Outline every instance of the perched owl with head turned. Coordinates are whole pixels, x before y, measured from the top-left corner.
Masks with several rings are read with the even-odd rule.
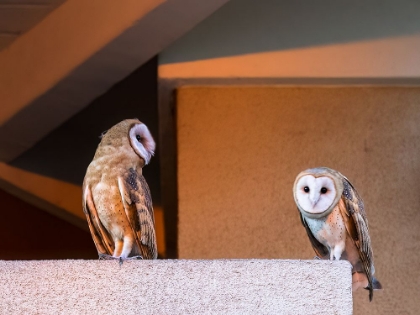
[[[373,255],[366,214],[363,202],[357,191],[347,178],[337,171],[324,167],[303,170],[296,178],[293,189],[294,198],[299,211],[302,223],[305,228],[314,250],[319,258],[333,260],[346,259],[353,265],[353,291],[361,287],[369,290],[369,299],[372,300],[374,290],[383,288],[379,281],[373,277],[374,272]]]
[[[128,119],[117,124],[103,134],[93,159],[87,169],[83,184],[83,207],[92,237],[98,252],[100,259],[118,259],[122,261],[129,258],[152,259],[157,259],[157,250],[151,194],[145,179],[142,175],[142,168],[149,163],[155,149],[155,143],[146,125],[135,119]]]

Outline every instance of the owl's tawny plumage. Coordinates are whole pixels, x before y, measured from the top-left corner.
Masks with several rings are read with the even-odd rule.
[[[103,134],[93,159],[87,169],[83,185],[83,205],[90,231],[100,257],[111,257],[123,259],[140,256],[145,259],[157,259],[157,250],[151,194],[145,179],[142,174],[142,169],[150,160],[154,153],[155,143],[147,127],[137,119],[128,119],[117,124]]]
[[[333,260],[346,259],[353,265],[353,290],[363,287],[369,290],[369,300],[373,298],[373,290],[383,288],[378,280],[373,277],[374,272],[373,255],[366,214],[363,201],[354,187],[346,177],[337,171],[324,167],[303,170],[297,177],[295,181],[293,191],[296,204],[300,213],[301,221],[306,230],[307,234],[318,257]]]

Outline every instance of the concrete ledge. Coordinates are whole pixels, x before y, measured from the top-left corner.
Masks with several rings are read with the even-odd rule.
[[[281,260],[179,260],[133,261],[126,262],[120,267],[116,261],[64,260],[55,261],[0,261],[0,308],[3,314],[209,314],[352,314],[351,267],[348,262]]]

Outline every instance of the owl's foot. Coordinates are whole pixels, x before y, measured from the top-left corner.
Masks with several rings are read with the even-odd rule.
[[[322,257],[316,256],[312,259],[317,260],[328,260],[331,258],[327,255]]]
[[[143,260],[143,257],[139,255],[137,256],[133,256],[125,258],[124,260]]]
[[[119,261],[119,265],[121,266],[125,260],[143,260],[143,257],[139,255],[140,256],[125,257],[127,258],[120,257],[116,257],[106,254],[99,254],[99,260],[117,260]]]
[[[99,260],[116,260],[120,258],[112,256],[111,255],[103,254],[99,254]]]
[[[119,257],[119,262],[120,266],[122,265],[124,261],[131,260],[143,260],[143,257],[141,256],[130,256],[132,257],[127,257],[125,258]]]
[[[123,263],[123,258],[121,257],[116,257],[106,254],[99,254],[99,260],[118,260],[119,262],[120,268]]]

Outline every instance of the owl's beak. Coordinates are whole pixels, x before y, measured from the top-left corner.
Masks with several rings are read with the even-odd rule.
[[[315,206],[317,203],[319,199],[320,195],[318,194],[311,194],[309,200],[310,198],[310,200],[312,204],[312,206]]]

